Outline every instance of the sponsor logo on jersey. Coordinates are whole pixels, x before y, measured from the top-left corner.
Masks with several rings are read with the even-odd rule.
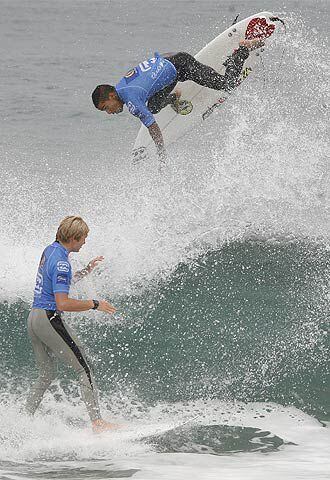
[[[156,69],[152,74],[152,76],[151,74],[152,79],[156,79],[161,70],[164,68],[164,63],[165,62],[161,61],[160,62]]]
[[[151,69],[152,68],[150,64],[152,62],[145,61],[141,63],[140,62],[139,67],[142,72],[145,72]]]
[[[35,295],[39,296],[42,294],[43,284],[43,278],[42,273],[38,271],[37,273],[36,282],[35,290],[34,291]]]
[[[136,72],[135,73],[135,69],[132,69],[126,73],[125,78],[129,78],[133,76]]]
[[[128,83],[130,82],[138,76],[139,74],[138,70],[136,68],[132,68],[134,69],[129,70],[124,77],[126,81],[126,83]]]
[[[61,274],[57,274],[56,280],[56,284],[60,284],[67,285],[69,284],[69,276],[67,275]]]
[[[68,262],[64,261],[58,261],[57,264],[57,270],[60,272],[68,273],[70,269],[70,266]]]
[[[127,104],[128,109],[130,113],[134,114],[135,113],[136,107],[131,101],[128,101]]]

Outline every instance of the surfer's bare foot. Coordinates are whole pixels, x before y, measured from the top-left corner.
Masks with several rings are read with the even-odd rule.
[[[102,419],[97,419],[92,422],[92,426],[94,434],[95,433],[100,433],[111,430],[116,430],[122,427],[118,424],[109,423]]]
[[[243,46],[249,49],[249,50],[253,50],[261,47],[264,46],[264,42],[262,39],[258,38],[253,38],[255,39],[247,40],[243,40],[239,42],[240,46]]]
[[[178,100],[181,96],[182,92],[179,88],[178,88],[173,92],[176,96]]]

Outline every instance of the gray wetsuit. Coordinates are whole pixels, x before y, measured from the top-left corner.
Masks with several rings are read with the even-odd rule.
[[[66,249],[57,241],[45,248],[41,258],[37,274],[33,306],[28,318],[28,332],[31,339],[39,373],[38,379],[29,391],[26,404],[26,409],[30,414],[34,414],[40,403],[45,392],[56,376],[56,359],[73,368],[78,376],[80,382],[82,397],[85,403],[90,417],[92,421],[101,418],[96,385],[82,345],[70,327],[66,324],[61,315],[56,309],[55,293],[68,293],[72,279],[71,267]]]
[[[101,418],[96,385],[82,345],[71,328],[69,328],[60,315],[53,311],[33,308],[30,313],[28,319],[28,332],[31,339],[34,352],[39,373],[38,379],[32,387],[28,395],[26,405],[27,410],[30,414],[34,414],[40,403],[45,392],[56,377],[56,358],[74,369],[79,379],[82,397],[85,402],[91,421]]]

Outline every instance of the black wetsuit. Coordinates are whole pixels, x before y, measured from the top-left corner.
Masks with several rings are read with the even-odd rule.
[[[211,67],[198,62],[193,56],[185,52],[181,52],[171,55],[165,54],[164,57],[174,65],[177,71],[177,75],[176,80],[166,87],[158,92],[150,98],[147,105],[149,110],[153,113],[157,113],[166,106],[173,103],[177,99],[176,95],[170,93],[178,82],[183,82],[187,80],[191,80],[198,84],[212,89],[230,91],[237,86],[238,79],[243,67],[244,61],[249,57],[249,51],[247,47],[241,46],[225,61],[226,70],[223,76]]]

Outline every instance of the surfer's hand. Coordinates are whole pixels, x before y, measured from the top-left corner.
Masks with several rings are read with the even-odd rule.
[[[98,264],[100,262],[104,260],[104,257],[102,256],[97,256],[89,262],[86,268],[88,271],[89,274]]]
[[[247,40],[243,40],[239,42],[239,45],[248,48],[249,50],[253,50],[261,47],[264,46],[264,42],[262,39],[258,38],[253,38],[255,39]]]
[[[73,283],[77,283],[79,281],[87,275],[91,273],[98,264],[100,262],[104,260],[104,256],[98,256],[91,260],[86,267],[85,267],[81,270],[76,272],[73,277]]]
[[[104,300],[100,300],[99,302],[99,306],[98,306],[97,310],[100,311],[110,314],[112,314],[116,312],[116,308],[108,302]]]
[[[177,87],[173,93],[176,95],[177,99],[179,99],[181,97],[182,93],[181,89],[178,88]]]
[[[159,161],[164,164],[165,164],[167,159],[167,156],[165,148],[160,148],[158,149],[158,153]]]

